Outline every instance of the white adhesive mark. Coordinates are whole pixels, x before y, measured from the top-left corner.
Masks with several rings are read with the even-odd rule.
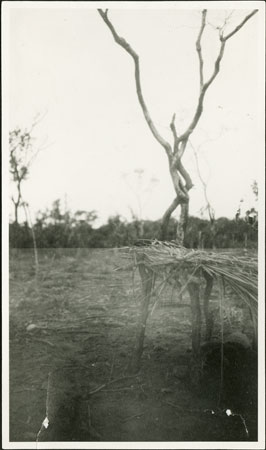
[[[234,413],[229,409],[227,409],[226,412],[227,416],[238,416],[242,422],[243,425],[245,429],[246,435],[249,436],[249,432],[247,426],[246,427],[246,422],[244,418],[241,414]]]
[[[43,422],[43,426],[47,429],[49,425],[49,421],[48,417],[46,417]]]
[[[26,331],[32,331],[38,328],[37,325],[33,324],[30,324],[26,327]]]
[[[206,413],[211,413],[213,415],[216,413],[212,410],[206,409],[203,411]]]

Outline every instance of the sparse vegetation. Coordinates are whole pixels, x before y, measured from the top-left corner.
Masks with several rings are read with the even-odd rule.
[[[45,415],[48,374],[58,369],[65,370],[65,374],[75,374],[75,382],[93,391],[106,382],[123,376],[130,358],[134,343],[141,292],[140,278],[137,271],[132,279],[132,268],[121,271],[114,270],[124,264],[120,250],[54,249],[39,249],[39,267],[38,289],[35,282],[31,250],[15,249],[10,252],[10,411],[11,441],[35,441]],[[152,310],[159,296],[152,297],[147,325],[141,370],[135,379],[122,381],[83,399],[83,405],[89,400],[92,425],[100,437],[87,436],[87,440],[117,441],[156,440],[160,441],[215,440],[256,440],[256,354],[249,350],[239,366],[234,366],[231,355],[225,355],[226,373],[224,384],[226,394],[224,405],[245,418],[249,433],[248,437],[239,417],[228,417],[221,409],[217,409],[220,378],[214,350],[206,360],[206,379],[203,383],[202,395],[195,393],[186,382],[191,352],[191,322],[189,300],[184,292],[182,302],[178,296],[180,288],[169,284],[161,291],[159,304]],[[224,302],[224,339],[236,331],[244,333],[251,343],[253,325],[247,309],[237,294],[226,290]],[[219,289],[214,287],[211,300],[215,315],[219,315]],[[213,330],[213,336],[219,343],[221,330],[218,319]],[[233,397],[229,388],[233,382],[235,387]],[[246,358],[253,359],[253,364],[246,364]]]

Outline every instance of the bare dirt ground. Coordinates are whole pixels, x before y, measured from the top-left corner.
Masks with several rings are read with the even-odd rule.
[[[38,281],[35,280],[32,250],[13,250],[10,255],[10,441],[35,442],[42,423],[47,413],[47,403],[52,417],[56,402],[64,403],[54,420],[61,425],[66,420],[66,426],[59,432],[56,426],[49,428],[39,435],[39,440],[124,441],[257,441],[256,392],[256,356],[251,352],[245,357],[237,361],[236,354],[226,359],[224,385],[228,393],[223,405],[218,408],[220,379],[216,366],[205,370],[201,388],[196,392],[188,383],[187,371],[189,366],[191,342],[190,311],[186,297],[182,308],[171,289],[162,295],[162,299],[148,320],[141,372],[137,376],[129,378],[125,370],[134,344],[140,289],[137,273],[133,284],[131,271],[114,271],[115,267],[127,264],[116,250],[39,250],[40,266]],[[236,330],[251,334],[245,311],[237,299],[225,312],[225,334]],[[47,401],[48,374],[54,390]],[[214,289],[212,304],[218,309],[217,293]],[[227,415],[224,409],[230,409],[235,415]],[[234,395],[230,395],[229,386],[234,386]],[[107,384],[97,392],[92,393],[103,384]],[[219,323],[215,332],[219,335]]]

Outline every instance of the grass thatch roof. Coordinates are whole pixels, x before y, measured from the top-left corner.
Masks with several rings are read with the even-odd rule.
[[[150,270],[157,275],[166,275],[167,280],[174,279],[180,274],[185,272],[187,283],[191,277],[198,276],[204,272],[208,274],[215,280],[222,282],[225,286],[229,286],[252,310],[257,315],[258,285],[258,262],[257,257],[248,255],[237,255],[230,251],[212,251],[187,249],[168,242],[162,242],[155,240],[147,245],[134,246],[130,248],[130,252],[134,257],[135,265],[143,264]]]

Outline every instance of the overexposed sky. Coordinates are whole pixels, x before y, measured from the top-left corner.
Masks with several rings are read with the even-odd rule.
[[[168,171],[168,163],[164,150],[154,139],[144,119],[136,94],[133,61],[125,51],[115,43],[109,30],[97,12],[95,3],[63,2],[51,6],[53,2],[29,3],[9,2],[14,4],[7,12],[6,35],[8,87],[8,130],[17,126],[29,128],[37,113],[45,116],[34,130],[36,148],[43,147],[31,168],[29,178],[24,184],[23,195],[30,205],[33,216],[39,210],[50,206],[58,197],[73,210],[97,210],[101,224],[111,215],[118,213],[130,220],[132,210],[144,218],[159,219],[174,198],[174,191]],[[203,113],[197,128],[191,137],[192,144],[198,155],[202,177],[207,181],[209,198],[217,216],[233,217],[243,197],[248,208],[254,203],[251,186],[254,179],[261,180],[264,141],[262,128],[263,94],[261,66],[264,58],[261,28],[264,18],[262,9],[246,23],[242,29],[227,42],[220,72],[207,92]],[[147,7],[141,2],[129,9],[122,3],[109,7],[109,17],[119,34],[127,40],[140,56],[142,88],[152,119],[162,135],[171,142],[170,121],[175,111],[177,131],[183,132],[193,117],[199,91],[199,71],[195,42],[200,28],[202,2],[149,3]],[[232,30],[259,2],[226,2],[224,10],[218,2],[207,2],[208,22],[202,40],[206,79],[210,75],[218,49],[219,41],[216,29],[232,11],[227,30]],[[205,204],[202,186],[197,173],[192,147],[188,144],[183,163],[191,174],[194,184],[191,194],[190,212],[196,216]],[[142,181],[138,176],[137,169],[143,169]]]

